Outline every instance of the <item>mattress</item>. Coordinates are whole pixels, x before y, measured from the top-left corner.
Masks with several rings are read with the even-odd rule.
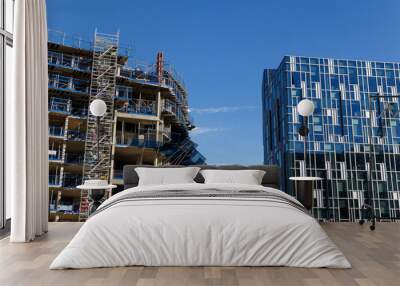
[[[51,264],[50,269],[109,267],[141,265],[148,266],[275,266],[351,268],[350,263],[327,235],[316,220],[310,216],[301,204],[292,197],[277,189],[260,186],[232,184],[192,184],[135,187],[119,193],[106,200],[84,224],[72,240]]]

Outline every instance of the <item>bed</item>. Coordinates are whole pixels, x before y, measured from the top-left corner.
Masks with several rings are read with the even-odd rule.
[[[140,166],[130,165],[124,167],[124,180],[125,190],[113,196],[102,204],[96,212],[84,224],[72,240],[51,264],[50,269],[109,267],[136,265],[153,266],[273,266],[351,268],[350,263],[323,230],[315,219],[311,217],[298,201],[279,190],[279,168],[275,166],[200,166],[201,170],[210,169],[239,170],[253,169],[266,171],[260,185],[205,183],[200,173],[194,178],[195,183],[138,186],[139,178],[135,170]]]

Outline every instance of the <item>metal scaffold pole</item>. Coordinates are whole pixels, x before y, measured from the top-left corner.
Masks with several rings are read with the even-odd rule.
[[[111,161],[111,151],[113,140],[114,97],[116,87],[117,65],[118,55],[119,33],[114,35],[98,33],[96,29],[94,39],[90,94],[89,104],[96,99],[101,99],[107,104],[107,110],[105,114],[99,121],[99,125],[97,130],[97,124],[96,117],[89,112],[88,116],[83,171],[83,180],[98,179],[109,180]],[[87,190],[82,190],[81,195],[79,221],[85,221],[89,215],[89,195]]]

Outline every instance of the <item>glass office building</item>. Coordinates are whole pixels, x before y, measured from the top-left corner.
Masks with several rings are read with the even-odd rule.
[[[264,160],[266,164],[279,164],[282,169],[281,177],[282,187],[285,192],[294,195],[296,191],[293,182],[288,179],[292,176],[317,176],[324,179],[315,183],[313,212],[316,217],[337,221],[353,221],[360,218],[361,208],[368,193],[369,178],[372,177],[372,200],[375,213],[380,220],[392,220],[400,218],[400,129],[399,100],[396,96],[400,90],[400,63],[396,63],[290,56],[285,56],[277,69],[264,69],[262,90],[263,110],[263,126]],[[304,98],[312,100],[315,106],[315,111],[308,121],[309,130],[306,159],[306,171],[304,171],[304,140],[297,132],[304,119],[297,113],[296,105]]]

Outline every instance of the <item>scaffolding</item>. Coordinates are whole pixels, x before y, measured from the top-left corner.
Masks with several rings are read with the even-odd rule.
[[[88,116],[83,169],[83,180],[98,179],[109,180],[111,164],[111,153],[113,141],[114,98],[116,85],[118,51],[119,33],[114,35],[99,33],[96,30],[93,51],[93,55],[90,94],[89,104],[96,99],[102,99],[106,104],[107,110],[104,116],[98,121],[96,117],[89,112]],[[82,190],[81,194],[80,211],[79,220],[83,221],[87,219],[89,215],[89,196],[88,191]],[[100,122],[98,127],[97,122]],[[96,131],[99,127],[99,132]]]
[[[203,164],[205,160],[204,156],[203,156],[196,150],[197,144],[192,141],[190,137],[186,137],[186,138],[178,143],[172,143],[171,140],[172,146],[167,146],[170,144],[166,144],[166,148],[162,151],[166,156],[166,165],[178,165]]]

